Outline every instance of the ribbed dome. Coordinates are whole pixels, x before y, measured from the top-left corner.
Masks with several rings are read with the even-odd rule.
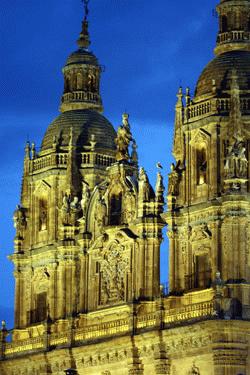
[[[198,81],[196,88],[195,96],[199,96],[213,92],[212,91],[212,81],[215,80],[215,83],[218,90],[226,90],[230,89],[231,77],[232,69],[236,69],[238,78],[238,83],[241,90],[250,90],[250,52],[244,51],[230,51],[232,52],[227,52],[218,56],[209,63],[203,71]]]
[[[81,147],[89,145],[91,140],[91,136],[94,135],[97,148],[102,148],[111,150],[115,150],[115,145],[114,140],[116,136],[116,132],[110,122],[98,112],[91,110],[74,110],[70,111],[67,111],[59,115],[50,125],[47,130],[43,139],[41,149],[44,150],[51,148],[56,137],[60,146],[68,146],[70,137],[71,126],[73,130],[73,143],[79,147]]]
[[[68,66],[72,64],[79,64],[94,65],[99,66],[98,61],[94,54],[91,52],[86,50],[86,49],[81,48],[71,54],[68,58],[66,64],[66,66]]]

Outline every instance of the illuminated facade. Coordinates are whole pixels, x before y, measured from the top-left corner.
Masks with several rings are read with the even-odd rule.
[[[127,374],[210,375],[250,375],[250,232],[249,167],[250,137],[248,128],[250,123],[250,0],[222,0],[217,8],[220,26],[215,51],[216,57],[205,68],[198,81],[194,97],[180,88],[177,97],[173,154],[176,161],[170,168],[167,198],[168,209],[164,213],[164,188],[162,175],[158,172],[156,185],[153,189],[143,168],[138,168],[137,146],[132,134],[128,114],[123,114],[122,123],[117,132],[102,114],[103,107],[99,89],[101,67],[96,57],[89,49],[88,21],[85,15],[76,51],[70,55],[64,68],[64,91],[61,102],[61,113],[47,129],[39,153],[34,145],[26,144],[21,201],[14,214],[16,233],[14,254],[10,256],[15,266],[15,324],[11,342],[5,342],[8,332],[3,323],[0,348],[0,373],[4,375],[35,374],[123,375]],[[160,284],[160,250],[163,228],[167,223],[168,228],[170,259],[170,288],[167,296]]]

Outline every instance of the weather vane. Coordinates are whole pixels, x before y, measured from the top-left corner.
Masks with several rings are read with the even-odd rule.
[[[89,5],[90,0],[82,0],[82,1],[84,5],[85,15],[85,19],[87,19],[89,12],[88,3]]]

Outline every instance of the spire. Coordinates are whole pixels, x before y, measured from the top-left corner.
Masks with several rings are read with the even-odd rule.
[[[246,51],[250,51],[250,25],[249,21],[250,5],[250,1],[242,0],[221,0],[219,5],[217,6],[217,10],[219,22],[219,31],[217,39],[217,44],[215,50],[215,54],[219,55],[225,52],[236,50]]]
[[[82,30],[80,34],[79,38],[77,42],[80,49],[85,49],[87,50],[91,42],[90,41],[89,33],[88,28],[88,18],[89,10],[88,5],[90,0],[82,0],[84,4],[85,13],[83,22],[82,23]]]

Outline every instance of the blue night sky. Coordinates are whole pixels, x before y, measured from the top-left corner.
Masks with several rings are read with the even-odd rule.
[[[90,20],[91,48],[105,68],[102,78],[102,96],[104,104],[104,115],[117,127],[121,121],[121,115],[126,110],[130,115],[131,128],[139,146],[140,165],[145,167],[153,184],[155,183],[156,170],[155,163],[160,160],[164,168],[164,177],[169,172],[176,94],[180,84],[184,87],[189,86],[194,91],[196,81],[205,65],[212,59],[217,29],[217,19],[211,15],[218,0],[174,0],[91,0],[90,5]],[[61,71],[68,55],[76,49],[76,40],[80,31],[83,12],[80,0],[1,0],[0,25],[0,43],[1,47],[0,70],[0,124],[1,128],[0,145],[1,153],[0,176],[0,197],[1,201],[0,222],[0,319],[6,319],[9,328],[13,327],[14,282],[12,265],[7,259],[7,255],[13,252],[14,231],[12,218],[15,207],[19,202],[25,140],[35,141],[38,148],[48,125],[58,114],[59,102],[63,87],[63,79]],[[162,282],[167,281],[167,241],[162,246]]]

